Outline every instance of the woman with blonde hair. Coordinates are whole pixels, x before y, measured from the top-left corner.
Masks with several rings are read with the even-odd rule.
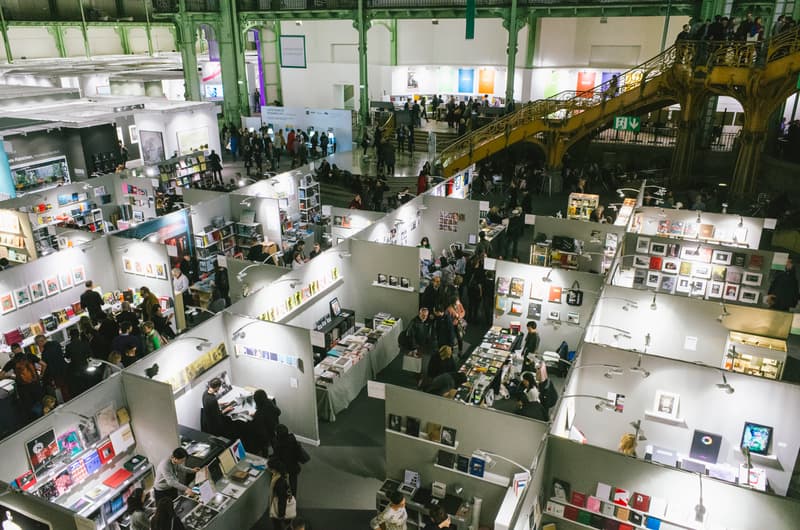
[[[636,435],[628,433],[622,436],[620,440],[618,448],[618,452],[628,456],[636,458],[636,447],[637,443],[636,439]]]

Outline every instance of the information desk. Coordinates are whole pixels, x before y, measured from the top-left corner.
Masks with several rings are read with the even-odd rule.
[[[382,325],[376,330],[364,327],[342,339],[336,347],[329,352],[328,356],[315,367],[315,375],[317,386],[317,406],[319,418],[333,422],[336,418],[336,414],[347,408],[358,395],[367,382],[392,362],[399,352],[398,337],[403,328],[402,319],[397,319],[392,326]]]
[[[450,529],[468,530],[472,517],[470,506],[461,498],[447,493],[443,499],[433,499],[430,488],[419,488],[411,497],[406,495],[406,511],[408,515],[408,523],[411,527],[422,528],[429,522],[429,516],[432,506],[441,505],[451,518]],[[399,481],[387,479],[377,493],[376,498],[376,507],[379,512],[383,511],[389,503],[388,496],[392,491],[396,491],[400,485]]]
[[[503,367],[510,358],[514,350],[519,348],[522,340],[523,334],[512,334],[498,326],[493,326],[484,336],[481,342],[464,362],[458,371],[466,375],[467,381],[457,389],[455,399],[470,404],[492,406],[495,394],[499,391]]]

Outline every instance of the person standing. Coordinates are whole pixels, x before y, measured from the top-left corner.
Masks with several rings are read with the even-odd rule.
[[[252,421],[246,424],[246,428],[249,432],[245,439],[245,445],[248,451],[263,457],[267,457],[270,449],[275,443],[276,430],[279,423],[279,419],[281,412],[274,400],[269,398],[267,394],[264,390],[260,389],[255,391],[253,396],[256,409],[252,416]]]
[[[145,349],[145,355],[161,348],[164,343],[164,340],[156,330],[152,321],[147,321],[142,324],[142,329],[144,333]]]
[[[152,321],[157,307],[159,307],[159,299],[145,286],[140,287],[140,296],[142,297],[142,301],[139,307],[142,312],[143,320]]]
[[[168,498],[159,498],[156,502],[156,510],[150,522],[150,530],[186,530],[177,514],[175,512],[172,500]]]
[[[776,310],[787,311],[796,306],[800,297],[798,290],[798,280],[793,265],[793,260],[790,256],[786,262],[784,271],[778,271],[769,287],[768,294],[766,300],[769,307]]]
[[[216,295],[213,299],[224,299],[226,308],[231,305],[231,301],[229,293],[230,288],[228,276],[228,270],[217,261],[214,262],[214,271],[213,282]]]
[[[181,447],[174,449],[170,456],[159,463],[156,469],[155,480],[153,488],[153,492],[157,505],[157,513],[162,499],[167,499],[172,507],[172,501],[180,494],[188,496],[194,495],[193,490],[186,485],[190,480],[189,478],[190,474],[200,471],[200,468],[190,468],[185,465],[188,455],[187,451]]]
[[[172,270],[173,280],[173,286],[176,299],[180,297],[185,311],[192,304],[191,295],[189,289],[189,279],[181,272],[180,268],[175,268]]]
[[[268,462],[268,469],[272,472],[272,477],[270,485],[270,506],[269,513],[271,521],[272,530],[288,530],[292,520],[296,514],[296,503],[294,515],[287,510],[294,493],[291,488],[285,463],[278,458],[273,457]]]
[[[199,279],[199,264],[197,259],[192,256],[190,252],[186,251],[182,254],[182,258],[178,266],[183,274],[189,279],[190,284],[196,283]]]
[[[202,398],[202,414],[201,425],[203,432],[218,436],[228,436],[231,430],[230,419],[225,415],[235,409],[231,403],[220,404],[218,400],[218,395],[222,386],[222,380],[215,377],[209,383],[207,389]]]
[[[88,341],[82,338],[80,332],[76,326],[69,329],[70,342],[65,346],[65,356],[69,361],[69,381],[70,387],[76,396],[88,388],[87,376],[88,360],[92,352]]]
[[[45,364],[46,368],[42,374],[42,379],[47,387],[51,385],[61,393],[61,402],[69,400],[72,396],[68,382],[68,365],[64,357],[63,351],[60,343],[50,340],[44,335],[40,334],[35,337],[34,341],[38,348],[41,357]]]
[[[87,310],[92,321],[98,323],[103,313],[102,307],[103,305],[103,300],[100,294],[93,290],[93,282],[89,280],[85,282],[86,291],[80,296],[80,304],[83,309]]]
[[[394,491],[388,494],[389,499],[389,503],[385,509],[370,521],[370,527],[374,530],[407,530],[407,522],[408,516],[405,507],[405,498],[401,492]]]
[[[144,508],[146,494],[143,488],[135,488],[127,500],[127,509],[130,522],[130,530],[150,530],[150,522]]]
[[[208,166],[211,172],[212,180],[216,183],[223,184],[222,173],[222,168],[221,159],[219,155],[212,149],[208,157]]]
[[[276,435],[274,449],[274,455],[282,462],[286,465],[286,470],[289,475],[291,490],[296,497],[298,493],[298,486],[299,474],[301,471],[301,464],[305,464],[310,460],[309,456],[285,425],[279,424],[276,428]]]
[[[11,351],[10,360],[3,366],[0,378],[5,379],[14,379],[16,396],[19,404],[19,420],[21,424],[25,424],[42,415],[42,400],[44,393],[39,373],[45,371],[48,365],[34,354],[24,352],[18,342],[10,345]]]
[[[128,150],[125,146],[122,141],[118,141],[118,166],[124,169],[128,160]]]

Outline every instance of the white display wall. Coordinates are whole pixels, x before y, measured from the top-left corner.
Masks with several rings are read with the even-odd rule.
[[[359,239],[388,244],[407,246],[417,246],[427,231],[423,226],[423,215],[427,196],[423,195],[415,198],[384,216],[381,220],[377,221],[354,236]]]
[[[220,139],[216,106],[210,103],[192,103],[184,110],[170,110],[162,112],[152,111],[137,112],[134,116],[138,131],[148,131],[161,133],[162,139],[163,154],[167,159],[172,157],[176,154],[189,154],[188,148],[208,143],[209,149],[221,153]]]
[[[108,236],[106,239],[111,251],[111,259],[104,263],[111,264],[116,275],[119,289],[132,289],[138,293],[141,286],[146,286],[158,297],[165,296],[175,300],[170,263],[166,245],[145,241],[141,241],[112,236]],[[137,269],[137,263],[142,265],[142,274]],[[148,273],[148,265],[152,266],[154,272]]]
[[[434,255],[439,256],[443,250],[449,250],[451,243],[458,243],[467,244],[469,234],[477,235],[480,230],[480,202],[475,200],[438,197],[425,194],[423,197],[425,208],[422,213],[422,231],[420,238],[428,236]],[[411,242],[416,245],[419,241]]]
[[[263,127],[271,124],[276,134],[279,129],[284,129],[284,139],[289,129],[300,129],[306,132],[310,126],[317,132],[327,132],[330,128],[334,134],[337,145],[337,152],[353,151],[352,112],[348,110],[320,109],[297,107],[282,107],[266,106],[261,108],[261,123]]]
[[[362,230],[384,217],[386,214],[382,212],[375,212],[363,210],[356,210],[339,207],[330,207],[331,229],[331,243],[336,244],[342,239],[347,239]]]
[[[642,459],[647,445],[658,446],[689,457],[694,429],[721,435],[722,444],[717,463],[737,467],[746,460],[739,448],[745,421],[774,427],[774,436],[769,454],[776,456],[775,460],[752,455],[753,466],[765,468],[771,488],[781,495],[786,494],[800,447],[800,425],[794,420],[800,412],[800,388],[792,384],[770,381],[761,378],[726,372],[727,381],[736,391],[730,394],[715,386],[723,381],[720,370],[659,357],[645,356],[641,365],[651,374],[646,378],[627,369],[638,362],[635,354],[613,348],[587,344],[582,348],[579,364],[573,367],[567,394],[584,394],[605,397],[608,392],[625,395],[623,413],[611,411],[599,412],[595,410],[596,399],[569,398],[574,404],[574,424],[586,437],[589,444],[615,450],[623,433],[631,432],[630,422],[640,420],[647,440],[639,443],[637,454]],[[658,410],[656,395],[660,391],[678,395],[676,419],[664,419],[652,413]],[[602,364],[622,367],[623,373],[609,379],[604,376],[606,367],[594,367]],[[773,406],[753,396],[768,396]]]
[[[668,209],[651,207],[637,209],[628,231],[644,235],[655,235],[661,233],[665,230],[671,234],[675,234],[676,239],[684,240],[729,243],[733,246],[754,249],[759,248],[762,230],[765,226],[765,219],[728,214],[721,214],[680,209]],[[704,235],[702,230],[703,226],[710,226],[708,234]]]

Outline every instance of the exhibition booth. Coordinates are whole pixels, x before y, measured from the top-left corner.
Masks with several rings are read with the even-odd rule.
[[[329,137],[328,152],[323,155],[339,152],[348,152],[353,150],[352,111],[348,110],[324,109],[315,109],[296,107],[261,106],[261,127],[266,127],[271,139],[281,129],[286,139],[289,130],[301,130],[307,134],[310,140],[315,134],[325,134]]]
[[[531,220],[535,225],[534,243],[531,245],[529,263],[533,265],[559,267],[559,268],[598,273],[606,273],[610,268],[625,233],[625,227],[608,224],[592,223],[575,219],[566,219],[536,215]]]
[[[365,210],[356,210],[334,206],[322,205],[322,212],[323,220],[329,223],[329,243],[335,245],[346,239],[352,237],[357,233],[386,216],[385,212],[376,212]]]

